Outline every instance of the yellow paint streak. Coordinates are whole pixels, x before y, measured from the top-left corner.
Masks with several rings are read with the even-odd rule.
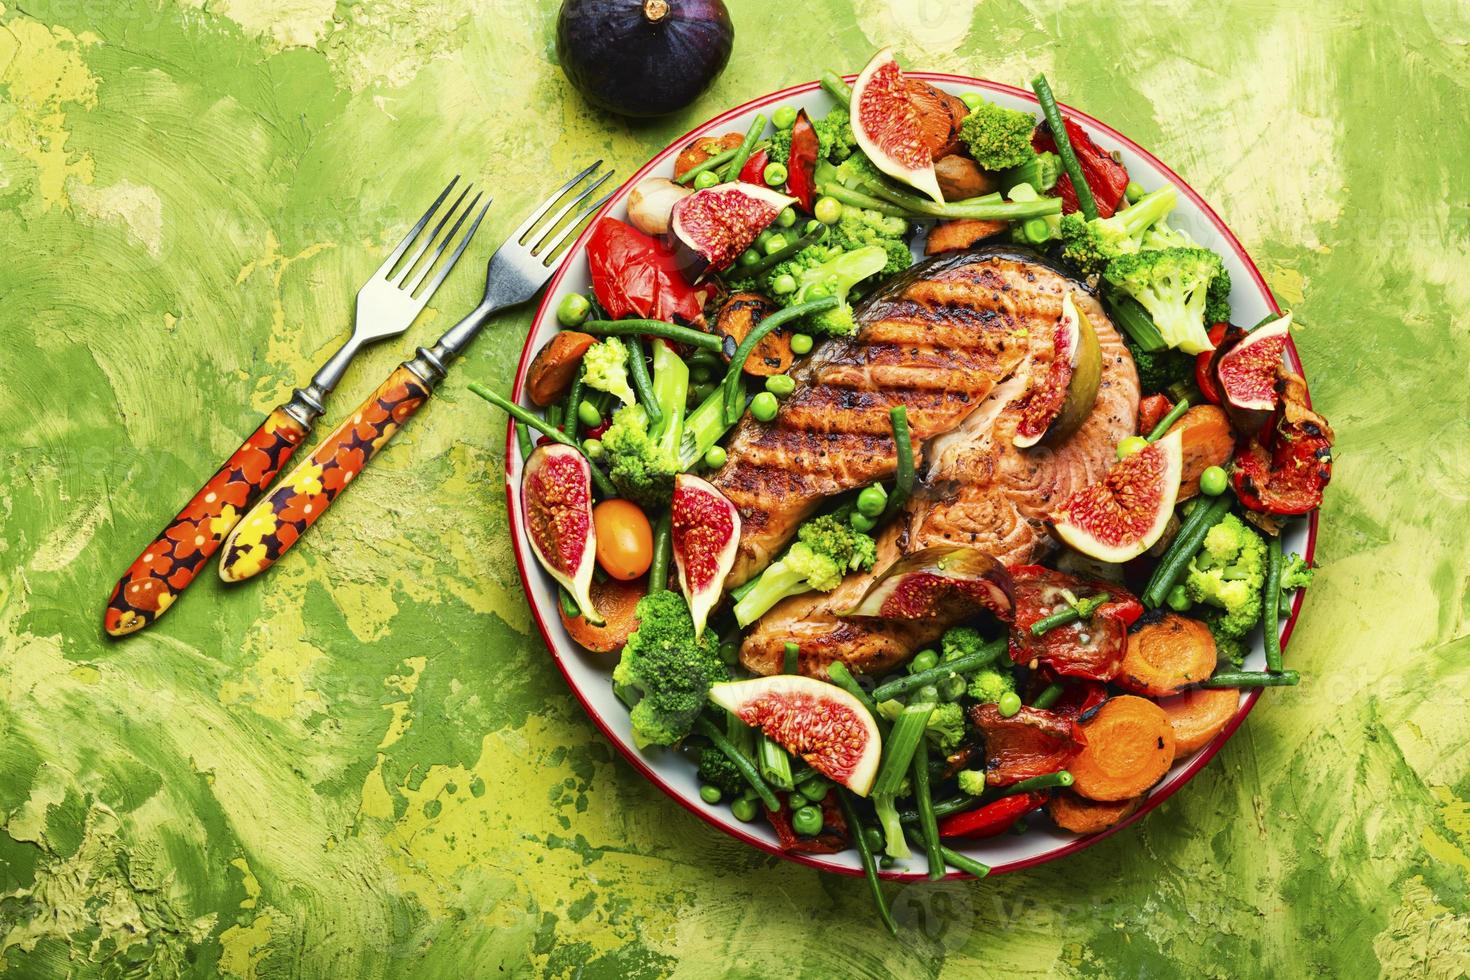
[[[268,38],[280,47],[313,46],[325,37],[332,25],[332,16],[336,5],[335,0],[215,0],[207,3],[203,0],[186,0],[191,6],[206,7],[210,13],[227,17],[251,34]]]
[[[244,705],[266,718],[295,725],[299,735],[307,735],[303,722],[312,715],[328,713],[329,707],[324,696],[309,684],[315,668],[325,654],[306,638],[312,634],[305,619],[304,601],[307,577],[303,562],[292,561],[275,570],[272,577],[276,585],[265,599],[266,610],[261,627],[249,634],[244,647],[255,658],[239,676],[222,682],[219,694],[221,703],[227,706]]]
[[[43,211],[68,204],[66,189],[68,177],[90,183],[95,169],[89,152],[71,153],[66,146],[71,135],[67,125],[68,107],[92,108],[97,101],[97,82],[81,56],[86,47],[99,42],[93,34],[77,35],[62,27],[49,27],[27,16],[18,15],[0,25],[0,105],[8,103],[14,111],[0,113],[0,144],[35,168],[36,194]]]
[[[1421,876],[1415,876],[1403,884],[1400,905],[1390,913],[1389,925],[1373,939],[1374,951],[1380,963],[1382,977],[1421,977],[1448,980],[1470,974],[1470,916],[1454,914],[1438,901]]]
[[[242,886],[248,895],[240,904],[241,909],[252,909],[256,907],[261,890],[260,883],[244,857],[231,860],[230,864],[242,872]]]
[[[397,701],[384,706],[391,711],[393,716],[378,748],[385,749],[399,740],[407,731],[410,726],[408,714],[411,703],[410,699],[417,687],[423,670],[427,663],[427,656],[405,658],[404,662],[409,668],[409,673],[405,675],[391,675],[385,679],[385,686],[397,690],[405,696],[404,700]]]
[[[161,197],[153,187],[124,180],[107,187],[96,187],[74,179],[69,181],[67,190],[76,209],[101,221],[120,224],[130,239],[144,247],[153,259],[161,257],[163,242],[163,218]]]
[[[234,925],[220,934],[219,941],[222,948],[218,966],[222,973],[245,980],[255,980],[259,964],[270,951],[269,946],[272,936],[272,915],[267,912],[257,916],[249,926]]]
[[[328,242],[314,243],[287,257],[282,251],[280,242],[273,231],[267,231],[265,254],[244,266],[237,275],[236,286],[242,285],[257,274],[268,276],[271,288],[271,328],[267,339],[266,362],[283,368],[294,377],[308,378],[317,366],[303,341],[301,323],[288,323],[283,291],[283,280],[294,265],[307,262],[334,245]],[[274,408],[281,400],[279,388],[275,381],[263,378],[252,398],[253,406],[263,413]]]

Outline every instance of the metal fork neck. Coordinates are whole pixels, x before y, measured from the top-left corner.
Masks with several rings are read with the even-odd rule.
[[[364,341],[354,335],[345,342],[315,374],[306,388],[296,388],[284,409],[305,426],[309,427],[324,413],[325,401],[340,382],[349,364],[364,345]]]
[[[454,325],[430,348],[418,348],[416,355],[408,364],[409,369],[421,378],[426,384],[435,385],[445,377],[452,361],[459,357],[493,315],[501,309],[501,305],[487,298],[477,308]]]

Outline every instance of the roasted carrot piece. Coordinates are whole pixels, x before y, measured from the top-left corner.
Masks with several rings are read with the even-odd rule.
[[[702,136],[696,137],[683,147],[675,161],[675,178],[680,177],[709,158],[723,151],[738,148],[743,141],[745,135],[736,131],[718,136]]]
[[[1002,221],[991,221],[975,219],[957,219],[938,223],[930,230],[926,241],[925,254],[930,255],[970,248],[983,239],[1002,233],[1009,228],[1009,224]]]
[[[1234,453],[1235,437],[1227,417],[1222,409],[1214,405],[1201,405],[1190,408],[1168,431],[1182,431],[1183,464],[1179,500],[1189,499],[1199,493],[1199,479],[1204,470],[1211,466],[1226,466]]]
[[[762,294],[750,292],[739,292],[730,295],[720,309],[716,321],[715,332],[731,337],[737,347],[762,320],[779,308]],[[762,377],[785,373],[792,363],[794,355],[790,345],[790,332],[780,328],[762,338],[747,357],[743,369],[745,373]]]
[[[1131,692],[1152,697],[1166,697],[1177,693],[1185,687],[1208,678],[1215,669],[1217,656],[1214,638],[1203,622],[1169,612],[1158,621],[1144,626],[1129,635],[1127,646],[1115,683]]]
[[[1088,742],[1068,766],[1074,780],[1072,790],[1089,799],[1102,802],[1120,802],[1140,795],[1154,785],[1166,773],[1173,761],[1175,749],[1174,733],[1168,717],[1158,705],[1144,698],[1126,695],[1110,699],[1083,728]]]
[[[605,621],[603,626],[594,626],[582,615],[570,618],[559,602],[558,608],[561,619],[571,638],[586,649],[600,653],[612,653],[620,651],[638,625],[636,610],[637,602],[647,594],[648,586],[647,575],[637,579],[626,581],[609,578],[601,582],[594,580],[590,588],[593,604]]]
[[[1193,689],[1172,697],[1162,698],[1157,703],[1168,716],[1175,734],[1175,752],[1181,757],[1195,751],[1213,739],[1233,718],[1239,706],[1239,692],[1234,689]]]
[[[574,380],[583,355],[596,341],[596,337],[577,331],[563,330],[557,334],[539,351],[528,370],[527,379],[527,392],[533,403],[542,407],[552,404],[565,395]]]
[[[1094,834],[1115,825],[1134,813],[1141,805],[1144,799],[1142,795],[1114,802],[1101,802],[1088,799],[1068,790],[1056,792],[1046,806],[1048,813],[1060,829],[1079,834]]]

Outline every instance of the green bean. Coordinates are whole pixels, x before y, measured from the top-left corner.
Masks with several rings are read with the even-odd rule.
[[[1283,564],[1282,546],[1279,536],[1271,536],[1268,542],[1268,559],[1263,600],[1263,624],[1266,662],[1268,671],[1276,675],[1282,672],[1282,650],[1279,628],[1280,596],[1280,582]]]
[[[927,685],[937,685],[950,677],[964,674],[989,664],[1006,651],[1008,640],[1003,637],[992,641],[977,651],[940,664],[932,669],[905,676],[880,686],[873,691],[871,697],[876,704]]]
[[[723,754],[730,760],[769,810],[775,811],[780,809],[780,802],[761,777],[754,762],[736,747],[707,717],[700,715],[695,722],[695,730],[705,737]]]
[[[529,457],[535,448],[534,441],[530,435],[529,427],[523,422],[516,422],[516,431],[520,450],[523,460]]]
[[[1074,151],[1061,114],[1049,84],[1044,74],[1039,74],[1031,83],[1052,134],[1063,167],[1072,182],[1079,207],[1086,219],[1093,220],[1099,216],[1095,200]]]
[[[897,465],[894,488],[888,496],[883,515],[886,519],[896,514],[911,495],[915,479],[915,467],[911,435],[908,423],[906,408],[901,405],[893,407],[889,413],[897,457]]]
[[[933,807],[936,818],[941,819],[948,816],[973,809],[980,805],[982,801],[980,797],[964,795],[962,795],[934,803]],[[899,818],[902,823],[911,824],[919,822],[920,815],[916,809],[900,811]]]
[[[1074,781],[1073,777],[1066,769],[1061,771],[1041,775],[1022,780],[1005,788],[998,794],[997,798],[1002,798],[1029,792],[1060,787],[1064,788],[1072,785]]]
[[[667,585],[672,546],[672,522],[671,511],[666,511],[655,524],[652,558],[649,573],[649,594],[665,590]]]
[[[835,182],[821,186],[821,193],[837,200],[845,205],[876,211],[887,216],[906,218],[910,215],[908,210],[884,200],[847,187],[839,183]]]
[[[1064,691],[1064,687],[1060,683],[1052,682],[1036,697],[1031,706],[1040,709],[1048,709],[1056,702]]]
[[[944,877],[945,867],[929,781],[928,752],[927,738],[921,738],[914,753],[911,772],[912,784],[918,810],[920,833],[928,861],[928,876],[930,880],[938,880]]]
[[[784,644],[783,657],[783,673],[789,675],[798,673],[799,655],[799,648],[798,644],[789,641]]]
[[[505,411],[514,418],[541,432],[561,444],[577,450],[588,460],[593,480],[606,496],[617,496],[617,491],[603,471],[586,454],[585,450],[574,440],[570,438],[563,432],[527,410],[479,384],[474,381],[468,385],[469,390]]]
[[[714,334],[657,320],[645,319],[626,319],[622,320],[588,320],[576,328],[583,332],[596,335],[637,336],[648,335],[719,353],[724,349],[722,339]]]
[[[630,378],[639,403],[644,407],[650,430],[662,421],[663,413],[655,395],[645,359],[642,342],[638,335],[630,335],[625,342],[628,349]]]
[[[895,721],[883,748],[883,757],[870,794],[879,796],[892,796],[897,794],[919,744],[924,739],[928,721],[935,708],[934,702],[911,703],[904,707]]]
[[[1233,498],[1227,493],[1206,502],[1201,499],[1183,523],[1155,570],[1141,600],[1146,608],[1156,608],[1162,604],[1169,591],[1184,572],[1185,568],[1201,545],[1207,532],[1222,519],[1231,507]]]
[[[563,407],[564,430],[569,438],[576,442],[578,436],[578,431],[581,420],[581,413],[580,409],[585,383],[585,364],[579,364],[575,376],[566,396]]]
[[[1181,398],[1175,406],[1164,416],[1159,421],[1146,437],[1148,442],[1152,443],[1163,437],[1172,425],[1187,412],[1190,407],[1189,398]]]
[[[1299,673],[1294,670],[1284,670],[1279,673],[1240,671],[1222,672],[1196,686],[1203,688],[1247,688],[1289,686],[1296,686],[1299,682]]]
[[[773,253],[765,256],[752,265],[740,267],[736,270],[741,279],[754,279],[807,247],[820,241],[826,236],[828,226],[822,225],[811,232],[798,238],[794,241]]]
[[[876,196],[905,211],[907,216],[929,217],[941,219],[962,219],[1018,221],[1059,214],[1061,210],[1060,198],[1039,197],[1034,200],[1019,200],[1005,201],[999,193],[963,200],[938,203],[880,181],[864,181],[862,191]]]
[[[857,682],[845,664],[840,661],[835,661],[827,666],[827,675],[829,680],[856,698],[876,721],[881,718],[876,708],[876,704]]]
[[[1091,616],[1099,606],[1111,600],[1111,594],[1103,592],[1079,601],[1075,604],[1069,604],[1068,608],[1039,620],[1030,627],[1033,636],[1041,636],[1050,630]]]
[[[748,332],[732,356],[728,372],[721,385],[724,396],[724,419],[728,425],[737,421],[742,409],[739,387],[745,361],[755,346],[771,332],[787,323],[807,315],[835,308],[838,304],[837,297],[828,297],[821,299],[786,307],[766,317]]]
[[[873,854],[866,837],[865,830],[847,791],[839,787],[836,791],[844,818],[857,851],[879,916],[886,929],[893,935],[897,935],[897,927],[892,917],[882,890]]]
[[[966,856],[947,847],[941,846],[941,854],[948,863],[957,869],[978,878],[983,878],[989,875],[991,870],[989,866]]]
[[[722,176],[725,181],[732,181],[736,179],[751,155],[767,124],[767,116],[757,113],[742,142],[726,166]]]
[[[581,611],[579,606],[576,601],[566,589],[567,588],[558,586],[558,597],[562,612],[569,618],[574,619],[581,615]]]
[[[563,409],[561,403],[554,403],[545,409],[545,420],[553,427],[559,429],[562,422],[562,413]]]
[[[850,87],[843,77],[833,70],[827,69],[821,76],[820,85],[835,101],[844,106],[850,105],[851,97],[851,91]]]
[[[692,167],[682,175],[675,178],[675,182],[682,185],[687,185],[700,173],[718,168],[733,158],[738,150],[732,148],[712,155]]]

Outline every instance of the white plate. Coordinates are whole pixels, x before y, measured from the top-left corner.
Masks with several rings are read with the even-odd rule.
[[[511,531],[520,571],[536,622],[555,661],[593,721],[639,771],[687,809],[714,826],[765,851],[824,870],[857,875],[863,873],[855,850],[829,855],[788,854],[780,849],[774,832],[761,820],[746,825],[734,819],[727,804],[707,805],[699,798],[696,770],[687,758],[672,750],[640,752],[632,742],[628,712],[611,690],[610,675],[615,657],[586,652],[569,638],[560,621],[556,585],[535,561],[524,535],[519,494],[521,459],[513,427],[508,424],[506,451],[507,493]],[[1251,324],[1280,311],[1261,276],[1241,245],[1208,204],[1173,172],[1132,141],[1090,116],[1063,107],[1064,114],[1082,124],[1103,150],[1118,151],[1132,179],[1151,191],[1167,182],[1177,187],[1182,197],[1169,222],[1221,255],[1232,278],[1231,303],[1235,322]],[[1136,822],[1190,779],[1219,749],[1249,713],[1261,691],[1245,692],[1235,718],[1215,739],[1189,757],[1176,763],[1136,814],[1103,833],[1082,837],[1039,827],[1022,836],[1008,835],[962,847],[963,852],[1003,873],[1043,863],[1077,851]],[[769,94],[718,116],[690,131],[651,159],[614,194],[603,213],[625,219],[627,195],[645,176],[670,176],[678,150],[696,135],[746,131],[755,114],[786,105],[806,109],[814,119],[826,114],[834,103],[814,82]],[[575,243],[562,268],[547,289],[530,330],[515,379],[514,396],[519,402],[532,356],[560,329],[554,311],[564,294],[591,291],[584,249],[590,230]],[[958,75],[907,72],[954,94],[979,91],[997,104],[1041,115],[1035,98],[1029,91]],[[1293,521],[1284,535],[1283,546],[1311,558],[1317,529],[1316,513],[1308,520]],[[925,859],[918,853],[881,874],[888,879],[917,879],[926,875]],[[1264,647],[1258,635],[1246,669],[1264,670]],[[1283,628],[1289,637],[1303,598],[1298,592]],[[1287,359],[1298,373],[1302,367],[1289,341]]]

